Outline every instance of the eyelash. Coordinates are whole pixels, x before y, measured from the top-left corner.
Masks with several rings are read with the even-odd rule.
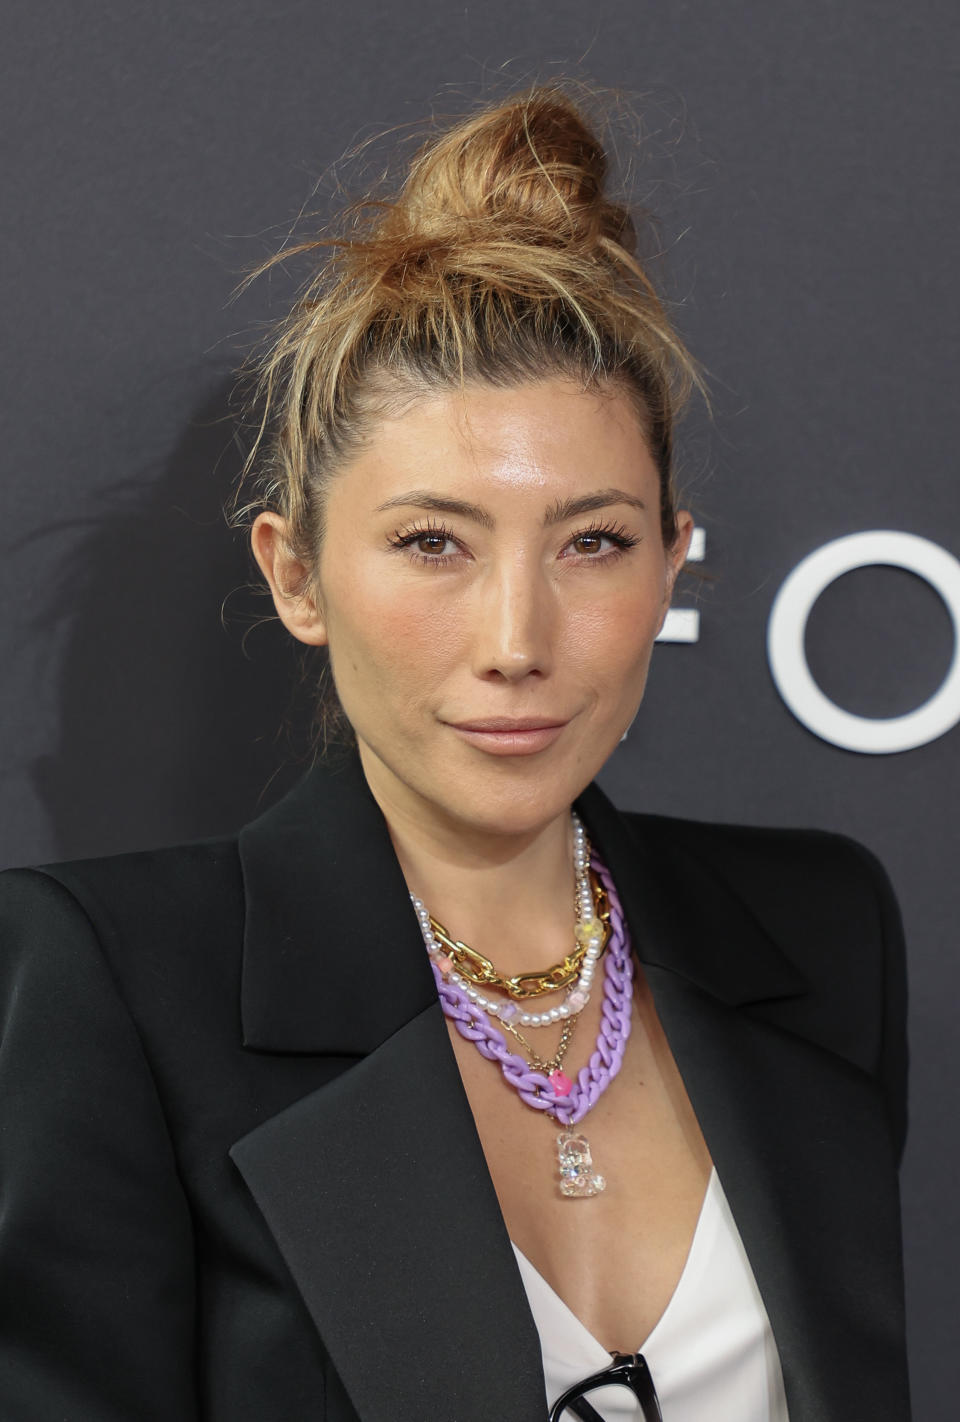
[[[430,537],[458,543],[457,539],[444,524],[418,524],[405,531],[395,530],[388,540],[390,546],[400,551],[409,550],[413,561],[425,566],[442,567],[453,561],[453,555],[447,554],[430,555],[413,549],[412,545],[422,538]],[[620,557],[627,550],[637,545],[640,539],[629,534],[623,524],[612,525],[596,521],[573,535],[569,541],[574,544],[577,540],[589,537],[605,537],[615,545],[614,549],[602,554],[582,555],[587,562],[606,562]]]

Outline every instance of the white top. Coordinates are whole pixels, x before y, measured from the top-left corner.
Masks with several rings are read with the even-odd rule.
[[[685,1267],[666,1309],[648,1338],[638,1348],[646,1360],[660,1399],[664,1422],[789,1422],[779,1358],[769,1321],[735,1223],[717,1174],[712,1171]],[[571,1384],[609,1365],[613,1359],[514,1244],[517,1261],[540,1338],[548,1406]],[[639,1403],[621,1386],[591,1393],[590,1402],[608,1422],[643,1422]]]

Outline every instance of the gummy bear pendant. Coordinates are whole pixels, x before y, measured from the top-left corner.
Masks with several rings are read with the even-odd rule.
[[[556,1139],[560,1176],[560,1191],[564,1197],[581,1198],[596,1196],[605,1189],[606,1182],[603,1176],[594,1172],[590,1147],[585,1135],[565,1129]]]

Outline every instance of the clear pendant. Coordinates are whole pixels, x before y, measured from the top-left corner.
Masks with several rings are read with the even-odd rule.
[[[596,1196],[605,1189],[606,1182],[603,1176],[594,1172],[589,1142],[583,1134],[568,1130],[561,1133],[556,1139],[560,1176],[560,1191],[564,1197],[581,1198]]]

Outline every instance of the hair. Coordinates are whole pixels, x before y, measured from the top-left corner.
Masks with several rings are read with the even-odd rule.
[[[233,517],[243,523],[264,508],[274,510],[287,520],[289,551],[309,570],[316,569],[324,534],[325,490],[382,419],[406,409],[419,398],[480,382],[500,389],[554,377],[570,378],[587,391],[626,394],[637,412],[659,472],[661,533],[668,547],[676,538],[673,454],[675,417],[699,376],[637,254],[638,226],[627,203],[608,194],[608,157],[596,125],[562,82],[534,86],[515,96],[486,106],[432,134],[410,160],[404,178],[390,195],[355,202],[321,235],[286,248],[261,266],[255,276],[292,257],[308,258],[313,271],[299,298],[253,363],[257,427]]]

